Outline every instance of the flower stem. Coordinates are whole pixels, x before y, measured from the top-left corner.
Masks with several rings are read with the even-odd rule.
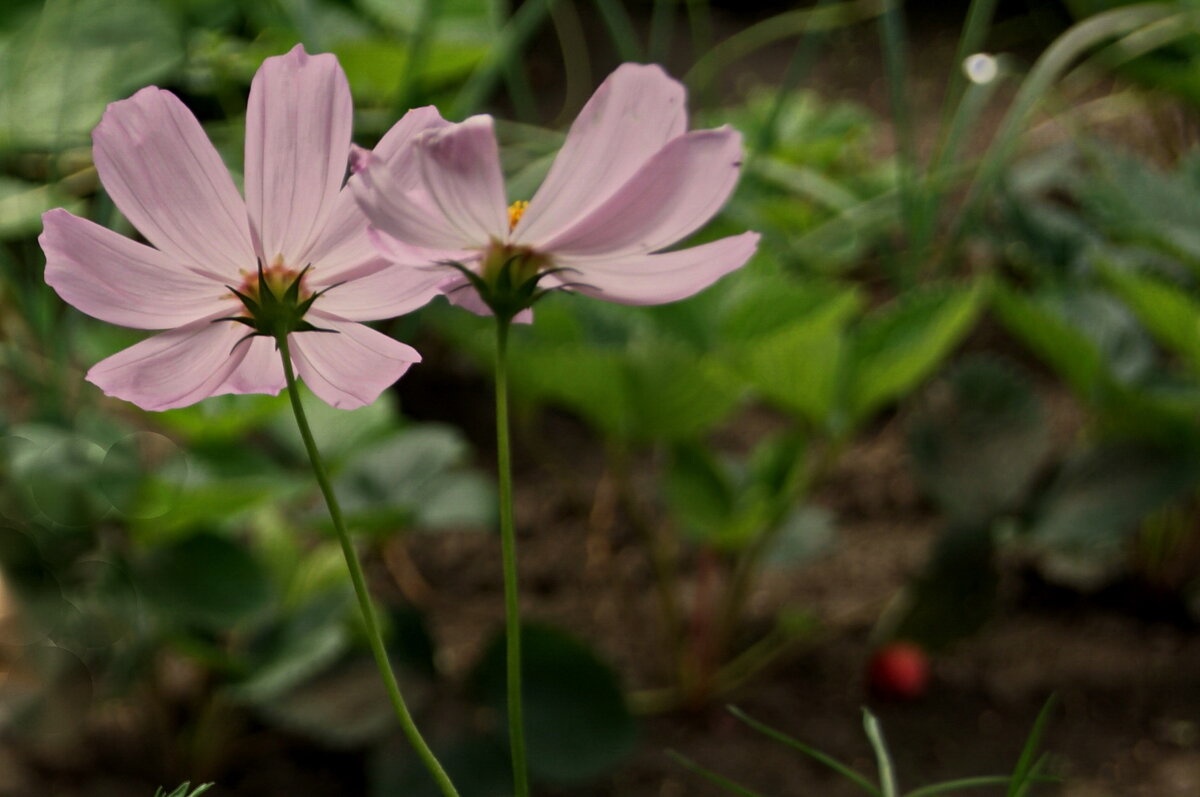
[[[501,534],[506,616],[506,673],[509,732],[515,797],[528,797],[529,791],[522,710],[521,659],[521,636],[516,545],[513,512],[507,377],[507,343],[510,320],[498,314],[495,379],[500,525]]]
[[[281,355],[289,396],[300,433],[335,529],[350,573],[370,646],[395,711],[405,735],[445,797],[460,797],[447,774],[418,730],[401,693],[388,657],[358,557],[344,523],[340,507],[312,435],[301,401],[297,382],[293,371],[287,334],[276,335],[277,347]]]

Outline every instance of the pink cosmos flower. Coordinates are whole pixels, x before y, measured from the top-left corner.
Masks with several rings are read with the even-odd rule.
[[[422,120],[427,130],[411,139],[413,145],[370,157],[351,187],[375,229],[373,239],[381,252],[396,262],[443,261],[460,263],[488,283],[505,263],[515,264],[519,279],[541,274],[540,287],[565,287],[590,296],[628,304],[661,304],[690,296],[746,262],[757,248],[758,233],[749,232],[687,249],[657,253],[693,233],[716,214],[735,187],[741,164],[741,136],[730,127],[686,132],[685,88],[655,65],[624,64],[601,85],[578,116],[542,185],[529,201],[507,202],[492,119],[484,114],[454,125],[432,116]],[[485,307],[463,276],[456,276],[443,287],[453,300],[479,312]]]
[[[296,372],[315,394],[334,407],[351,408],[367,405],[420,358],[415,350],[357,322],[402,315],[429,301],[444,276],[393,266],[368,241],[365,219],[344,184],[351,144],[352,104],[347,79],[333,54],[309,56],[300,45],[286,55],[266,59],[252,82],[246,121],[244,199],[195,117],[174,94],[151,86],[110,105],[93,133],[94,159],[101,181],[120,211],[154,247],[143,245],[59,208],[46,213],[40,242],[47,259],[45,279],[65,301],[95,318],[128,327],[163,331],[94,365],[86,377],[106,393],[152,411],[180,407],[220,393],[277,393],[286,385],[282,364],[271,337],[247,336],[247,308],[234,292],[257,297],[259,272],[276,292],[299,280],[297,301],[313,300],[304,316],[305,325],[324,331],[293,331],[287,336]],[[378,148],[382,157],[403,146],[412,123],[400,122]]]

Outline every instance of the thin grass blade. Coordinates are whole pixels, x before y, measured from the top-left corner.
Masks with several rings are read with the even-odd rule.
[[[1042,759],[1035,757],[1038,746],[1039,747],[1051,714],[1056,704],[1056,695],[1051,695],[1044,704],[1032,727],[1015,767],[1007,793],[1008,797],[1023,797],[1027,792],[1042,763]]]
[[[668,755],[676,762],[690,771],[729,791],[742,797],[762,797],[762,795],[718,774],[704,768],[675,751],[667,751]]]
[[[892,760],[884,739],[881,727],[876,717],[868,710],[864,708],[863,713],[864,729],[875,753],[879,772],[880,786],[882,797],[897,797],[899,793]]]
[[[753,729],[780,743],[792,748],[814,759],[853,782],[865,791],[875,797],[884,797],[883,793],[865,777],[840,761],[752,718],[734,706],[728,706],[727,710],[738,719]]]

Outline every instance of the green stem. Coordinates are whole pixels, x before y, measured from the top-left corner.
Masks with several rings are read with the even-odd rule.
[[[458,792],[417,728],[400,691],[384,645],[360,563],[344,523],[340,507],[311,432],[301,401],[297,382],[293,371],[287,334],[279,334],[276,338],[277,347],[281,355],[289,396],[299,429],[317,481],[324,497],[350,573],[367,634],[367,638],[391,701],[404,733],[445,797],[459,797]]]
[[[499,480],[499,501],[506,616],[506,673],[509,731],[515,796],[528,797],[529,791],[522,710],[521,663],[521,638],[516,543],[513,514],[507,378],[507,341],[511,320],[497,315],[497,338],[495,372],[498,476]]]

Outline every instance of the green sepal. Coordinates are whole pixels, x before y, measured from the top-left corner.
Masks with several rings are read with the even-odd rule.
[[[336,330],[320,328],[305,320],[305,316],[317,298],[341,283],[330,286],[303,299],[300,298],[301,281],[311,268],[311,264],[304,267],[296,277],[283,288],[282,295],[277,294],[266,277],[261,258],[258,262],[258,297],[254,298],[230,286],[226,286],[242,303],[248,315],[221,317],[213,321],[230,321],[250,327],[253,331],[235,343],[233,351],[250,337],[261,336],[272,338],[278,342],[279,338],[295,332],[317,332],[336,333]]]

